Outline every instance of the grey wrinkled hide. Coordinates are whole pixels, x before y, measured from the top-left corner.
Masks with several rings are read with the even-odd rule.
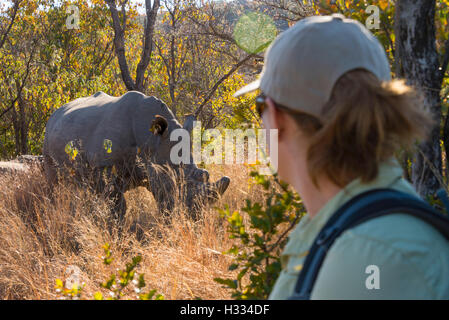
[[[153,193],[160,210],[164,211],[172,209],[175,201],[174,197],[178,196],[188,208],[193,210],[197,205],[213,201],[226,190],[229,184],[229,178],[225,177],[214,183],[209,182],[209,175],[207,171],[199,168],[192,162],[181,167],[170,162],[170,150],[177,142],[171,142],[169,137],[172,131],[181,127],[168,107],[159,99],[135,91],[131,91],[120,97],[113,97],[101,92],[88,97],[77,99],[61,107],[54,112],[47,123],[43,150],[44,160],[44,168],[48,180],[52,183],[56,182],[59,169],[68,168],[70,173],[79,178],[93,178],[96,190],[100,192],[110,189],[109,195],[115,199],[115,211],[121,219],[126,211],[123,194],[132,187],[145,186]],[[162,133],[150,129],[155,119],[159,120],[164,117],[168,126]],[[65,149],[69,141],[80,151],[73,161]],[[106,152],[104,144],[105,139],[112,141],[111,153]],[[183,176],[184,183],[178,183]]]

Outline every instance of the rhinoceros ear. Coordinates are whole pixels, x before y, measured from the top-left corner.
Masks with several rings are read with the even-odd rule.
[[[167,120],[162,116],[158,115],[156,115],[155,118],[152,123],[150,129],[151,132],[156,135],[157,134],[161,135],[164,133],[168,126]]]

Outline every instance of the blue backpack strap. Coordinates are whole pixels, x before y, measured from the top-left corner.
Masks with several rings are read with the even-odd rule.
[[[421,199],[409,194],[391,189],[373,189],[358,195],[347,202],[334,213],[319,233],[311,247],[297,281],[294,293],[289,299],[292,300],[309,300],[313,287],[321,266],[328,251],[334,242],[344,231],[370,219],[393,213],[400,213],[409,214],[422,219],[431,225],[439,231],[449,240],[449,218],[435,211],[431,206]]]

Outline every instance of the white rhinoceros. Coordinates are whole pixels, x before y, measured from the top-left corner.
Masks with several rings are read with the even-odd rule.
[[[173,164],[170,158],[170,148],[178,142],[170,140],[170,133],[181,126],[167,106],[159,99],[134,91],[130,91],[120,97],[113,97],[101,92],[69,102],[55,111],[47,122],[43,149],[44,161],[44,168],[48,181],[55,183],[63,167],[65,172],[82,179],[89,179],[94,182],[95,189],[100,192],[111,190],[109,194],[115,201],[115,213],[120,220],[127,210],[123,194],[131,188],[144,185],[152,192],[161,211],[173,209],[176,194],[189,209],[194,209],[198,203],[212,202],[227,189],[230,181],[229,177],[223,177],[215,183],[210,183],[208,172],[197,167],[194,163],[178,165]],[[104,175],[108,177],[109,183],[105,183]],[[191,127],[191,123],[185,123],[185,127]],[[183,183],[179,183],[179,177],[183,177]]]

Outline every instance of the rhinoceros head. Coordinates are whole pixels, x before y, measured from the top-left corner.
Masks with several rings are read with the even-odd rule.
[[[191,214],[196,214],[203,205],[215,202],[226,190],[230,182],[229,177],[223,177],[215,182],[203,181],[202,178],[193,177],[188,171],[167,165],[161,166],[154,164],[148,164],[147,169],[149,177],[149,189],[153,194],[158,205],[160,211],[166,211],[171,212],[176,204],[182,204]],[[207,171],[203,171],[208,176]]]
[[[226,190],[231,180],[225,176],[215,182],[209,182],[209,171],[197,167],[193,160],[190,148],[186,163],[175,163],[171,157],[172,148],[180,141],[171,141],[170,137],[172,132],[177,129],[183,129],[187,131],[189,136],[193,126],[194,116],[188,116],[185,121],[183,128],[179,123],[169,109],[163,104],[159,113],[154,116],[149,129],[152,133],[145,143],[145,152],[143,157],[149,182],[149,189],[153,194],[161,210],[171,210],[177,200],[181,200],[184,205],[191,210],[194,210],[202,205],[216,201]]]

